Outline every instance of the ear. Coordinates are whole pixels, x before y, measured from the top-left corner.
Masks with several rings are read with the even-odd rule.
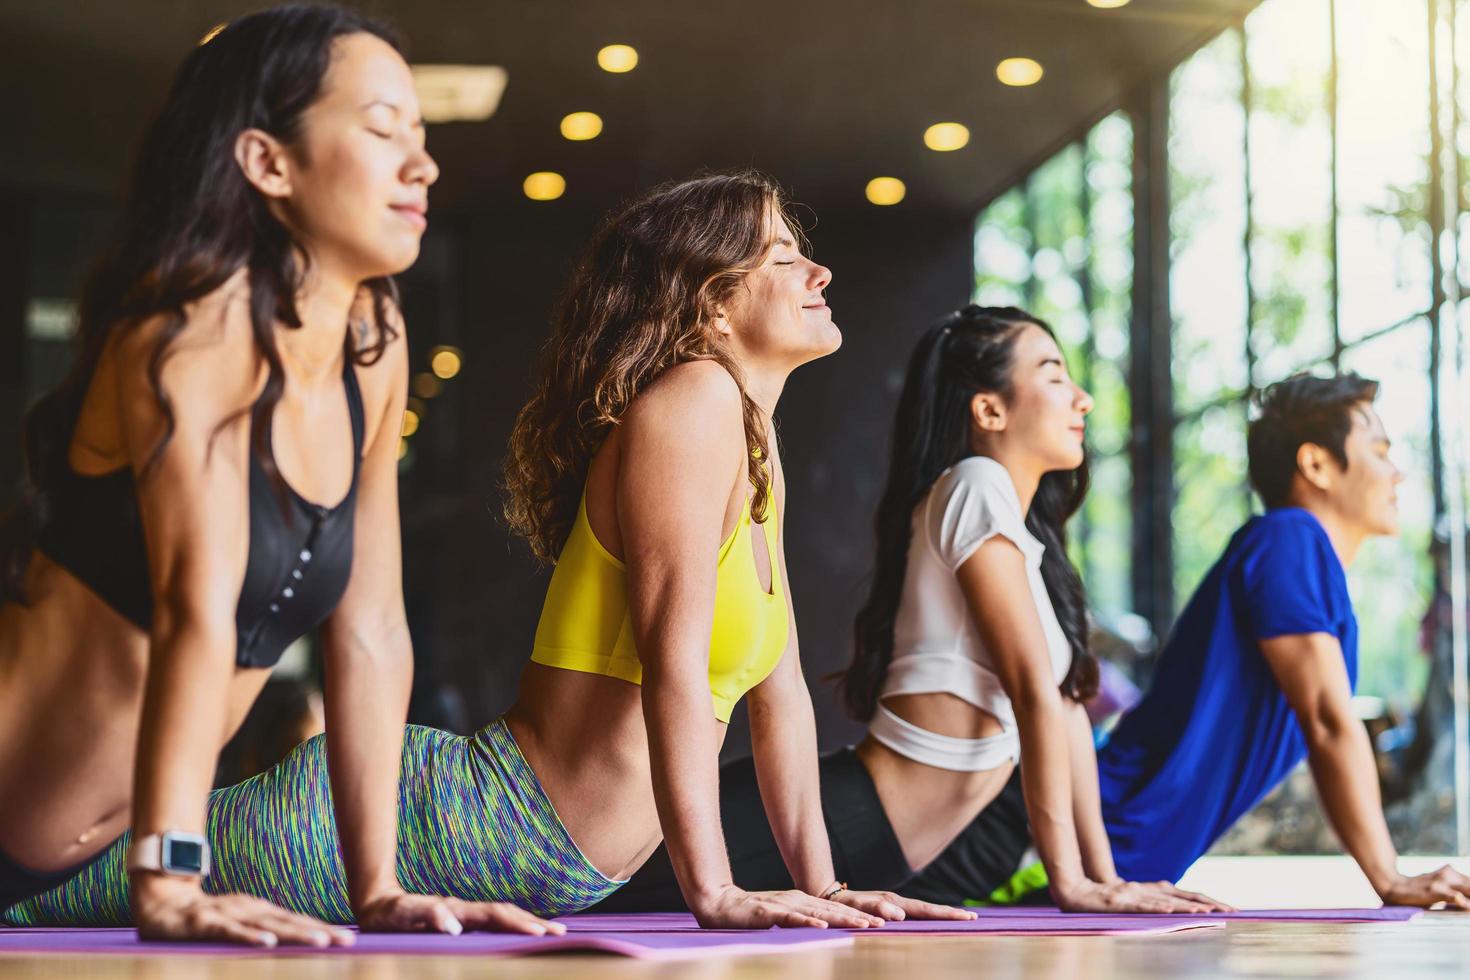
[[[1322,491],[1330,491],[1335,475],[1340,468],[1332,455],[1324,447],[1311,443],[1304,443],[1297,449],[1296,464],[1298,472],[1308,484]]]
[[[716,308],[709,320],[711,328],[717,333],[726,338],[728,338],[732,335],[733,329],[726,311],[722,308]]]
[[[997,394],[989,392],[980,392],[973,396],[970,407],[972,420],[981,432],[999,432],[1004,430],[1008,422],[1008,417],[1004,403]]]
[[[269,199],[284,199],[292,193],[290,162],[284,146],[274,137],[260,129],[252,128],[239,133],[235,145],[235,158],[247,181]]]

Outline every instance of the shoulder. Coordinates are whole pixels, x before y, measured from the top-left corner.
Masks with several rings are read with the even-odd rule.
[[[1008,471],[997,461],[987,456],[971,456],[958,462],[943,472],[933,485],[931,492],[934,500],[959,501],[980,505],[997,519],[1007,518],[1024,521],[1014,483]]]
[[[743,442],[743,401],[738,383],[723,366],[712,360],[695,360],[678,364],[665,371],[632,400],[621,420],[624,431],[670,430],[689,431],[693,425],[702,433],[719,436],[735,434]]]
[[[1256,592],[1265,591],[1297,592],[1304,591],[1346,595],[1345,572],[1328,536],[1319,521],[1307,511],[1295,508],[1277,508],[1253,518],[1241,530],[1232,546],[1240,571],[1248,588]]]
[[[1269,510],[1250,519],[1237,534],[1235,548],[1246,560],[1296,563],[1315,560],[1324,555],[1332,554],[1331,542],[1319,521],[1308,511],[1292,507],[1284,507]]]
[[[242,269],[214,291],[183,307],[182,316],[160,313],[116,330],[104,354],[116,370],[125,413],[134,406],[152,408],[156,406],[151,377],[158,355],[158,376],[165,393],[174,405],[178,423],[183,424],[200,413],[181,409],[216,409],[225,415],[250,405],[265,367],[256,351],[249,310],[249,289]]]

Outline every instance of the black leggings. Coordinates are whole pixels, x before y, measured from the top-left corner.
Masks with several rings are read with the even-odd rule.
[[[896,890],[908,896],[951,903],[987,896],[1013,874],[1030,842],[1018,776],[1012,779],[997,798],[934,863],[915,876],[909,868],[868,773],[850,747],[821,757],[819,773],[823,809],[837,879],[859,890]],[[721,819],[735,884],[747,890],[784,890],[794,886],[775,841],[757,787],[753,759],[743,758],[722,766],[720,779]],[[592,910],[609,912],[678,911],[687,909],[665,848],[661,846],[629,882]]]
[[[959,904],[967,900],[984,900],[1015,873],[1032,842],[1021,786],[1020,768],[1016,767],[1010,779],[997,796],[950,844],[939,856],[904,885],[903,893],[907,896],[945,904]],[[1046,895],[1036,895],[1036,901],[1046,901]]]

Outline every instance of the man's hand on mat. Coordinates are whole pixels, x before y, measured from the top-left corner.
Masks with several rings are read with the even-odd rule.
[[[510,932],[532,935],[562,935],[566,928],[562,924],[542,919],[509,903],[495,902],[474,902],[451,898],[413,894],[401,891],[394,891],[368,901],[357,912],[358,925],[365,931],[398,932],[438,932],[457,935],[466,930]]]
[[[1103,883],[1088,880],[1063,888],[1053,885],[1051,891],[1060,908],[1069,912],[1110,913],[1202,913],[1235,911],[1231,907],[1202,895],[1181,890],[1167,882],[1140,883],[1119,880]]]
[[[1447,865],[1433,872],[1414,876],[1399,876],[1378,893],[1385,905],[1428,907],[1444,902],[1449,909],[1470,910],[1470,878]]]
[[[885,920],[838,902],[826,900],[798,890],[748,892],[732,884],[724,887],[691,909],[700,925],[706,928],[740,928],[763,929],[774,927],[817,927],[862,928],[882,926]]]
[[[974,911],[907,898],[885,891],[857,891],[841,889],[832,896],[831,900],[891,921],[902,921],[906,919],[956,920],[972,920],[977,917]]]
[[[149,941],[215,941],[266,947],[289,944],[323,947],[332,945],[347,946],[354,942],[353,934],[306,916],[290,912],[259,898],[239,894],[215,896],[205,894],[196,881],[135,872],[132,877],[134,915],[140,938]]]

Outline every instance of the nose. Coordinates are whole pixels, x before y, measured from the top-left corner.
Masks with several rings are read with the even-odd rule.
[[[429,154],[426,148],[419,147],[410,157],[406,165],[405,171],[407,182],[415,184],[421,184],[426,188],[434,184],[440,176],[440,169],[433,157]]]
[[[1078,411],[1085,415],[1090,414],[1095,406],[1094,398],[1085,390],[1080,387],[1074,385],[1076,394],[1074,402]]]
[[[832,273],[830,269],[814,261],[810,263],[812,267],[808,281],[811,290],[821,290],[826,288],[832,280]]]

